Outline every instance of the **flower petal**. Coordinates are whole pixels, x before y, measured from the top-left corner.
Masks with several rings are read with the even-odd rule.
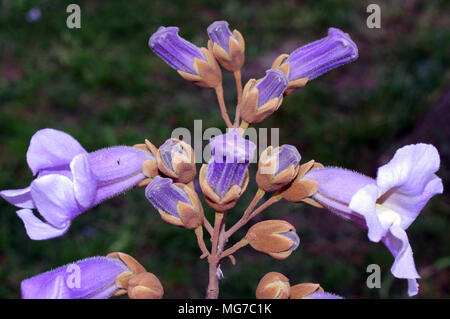
[[[40,170],[69,164],[74,156],[82,153],[86,153],[85,149],[73,137],[66,133],[53,129],[47,128],[38,131],[32,136],[26,157],[27,157],[27,162],[34,175]]]
[[[400,214],[402,218],[402,228],[406,229],[415,219],[426,204],[429,199],[436,194],[444,192],[441,179],[434,174],[439,169],[440,159],[438,152],[434,146],[429,144],[416,144],[402,147],[395,154],[391,161],[378,169],[377,179],[377,183],[380,188],[383,195],[380,199],[381,203]]]
[[[45,223],[35,216],[30,209],[23,209],[16,212],[18,216],[23,221],[26,231],[29,237],[33,240],[42,240],[49,239],[61,236],[66,233],[70,225],[69,221],[64,228],[57,228],[47,223]]]
[[[24,208],[31,209],[35,208],[35,206],[32,200],[30,193],[30,186],[27,187],[23,189],[19,189],[7,190],[0,191],[0,196],[13,205],[20,208]]]
[[[368,230],[368,236],[371,241],[376,242],[380,241],[383,236],[385,235],[388,230],[389,225],[383,225],[380,221],[377,215],[376,208],[376,202],[379,194],[379,190],[376,184],[369,184],[362,188],[353,196],[349,205],[349,208],[358,213],[364,216]]]
[[[420,278],[420,276],[417,272],[413,257],[413,253],[406,233],[400,226],[392,225],[383,242],[394,256],[395,260],[391,268],[391,271],[394,276],[398,278],[408,279],[408,293],[410,297],[418,293],[418,285],[415,279]]]
[[[97,184],[89,163],[88,156],[85,154],[80,154],[75,156],[70,165],[72,173],[73,179],[73,186],[75,198],[79,205],[86,209],[90,207],[95,199],[96,193]]]
[[[38,275],[25,280],[21,284],[22,298],[27,299],[90,299],[107,298],[111,296],[118,288],[115,284],[116,277],[123,272],[130,270],[123,262],[116,258],[104,257],[92,257],[72,263]]]
[[[31,195],[38,211],[45,219],[48,222],[54,226],[60,228],[64,227],[66,223],[81,212],[76,201],[73,188],[74,188],[72,181],[68,178],[60,175],[52,174],[41,177],[34,180],[31,185]]]

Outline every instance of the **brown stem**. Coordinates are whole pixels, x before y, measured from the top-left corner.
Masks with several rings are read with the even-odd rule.
[[[274,194],[271,198],[261,205],[255,210],[251,213],[248,219],[249,220],[250,220],[255,217],[265,209],[271,205],[281,200],[282,198],[282,196],[278,194]]]
[[[222,117],[226,124],[228,128],[229,128],[233,127],[227,112],[223,94],[223,89],[222,85],[220,85],[215,88],[215,89]]]
[[[247,223],[249,215],[260,200],[261,200],[265,193],[262,189],[258,189],[253,199],[245,211],[243,215],[239,221],[232,226],[229,230],[225,232],[225,238],[228,238],[227,239],[231,236],[239,229]]]
[[[234,127],[236,127],[239,125],[240,117],[240,106],[242,98],[242,86],[241,73],[239,69],[238,71],[234,72],[235,82],[236,80],[236,86],[237,90],[238,98],[237,104],[235,117],[234,122]]]
[[[206,247],[203,237],[203,228],[204,227],[200,226],[195,229],[195,233],[197,238],[198,245],[202,252],[203,253],[201,257],[202,258],[209,256],[209,252],[207,248]]]
[[[247,238],[244,238],[231,247],[225,250],[221,256],[220,255],[221,259],[222,259],[229,256],[241,248],[247,245],[248,243],[248,242]]]
[[[212,239],[212,244],[211,253],[208,258],[209,266],[209,282],[206,294],[206,299],[217,299],[219,294],[219,280],[217,275],[217,271],[219,264],[220,259],[218,255],[218,251],[222,251],[223,247],[219,247],[219,239],[224,228],[223,224],[224,220],[225,212],[216,212],[215,216],[215,220]]]

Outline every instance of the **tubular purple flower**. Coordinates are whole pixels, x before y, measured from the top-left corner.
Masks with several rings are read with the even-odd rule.
[[[415,266],[412,250],[407,235],[405,231],[415,219],[431,197],[444,191],[441,179],[435,175],[440,165],[439,153],[434,146],[427,144],[416,144],[402,147],[395,154],[391,161],[379,168],[376,180],[358,173],[339,168],[328,168],[314,169],[308,172],[303,176],[303,180],[312,180],[318,182],[318,191],[311,197],[318,202],[345,219],[350,220],[367,229],[369,239],[374,242],[382,241],[393,255],[395,259],[391,269],[392,274],[398,278],[408,279],[408,294],[412,296],[418,293],[418,285],[416,279],[420,278]]]
[[[159,213],[162,219],[168,223],[188,229],[192,229],[196,228],[202,224],[204,217],[203,209],[196,192],[192,190],[189,186],[179,183],[174,184],[172,180],[173,179],[156,176],[146,188],[145,194],[147,198]]]
[[[327,37],[301,47],[290,54],[285,63],[289,63],[289,81],[294,81],[303,78],[307,78],[311,80],[339,66],[352,62],[358,58],[358,49],[356,45],[352,40],[348,34],[336,28],[329,28]]]
[[[177,208],[178,202],[183,202],[187,204],[192,204],[190,200],[188,195],[181,189],[173,184],[172,180],[169,178],[163,178],[157,175],[152,181],[146,188],[145,193],[146,197],[155,208],[155,209],[163,211],[165,213],[180,219],[180,216]]]
[[[31,239],[40,240],[61,236],[67,231],[73,219],[80,214],[104,200],[131,188],[147,177],[142,172],[142,164],[148,160],[155,160],[154,156],[147,152],[132,147],[120,146],[102,149],[89,154],[74,138],[63,132],[51,129],[44,129],[35,133],[31,139],[27,154],[27,161],[29,166],[36,178],[27,188],[15,190],[5,190],[0,192],[0,196],[12,204],[22,209],[16,212],[24,223],[27,233]],[[37,209],[40,215],[44,218],[44,222],[33,214],[32,209]]]
[[[195,75],[198,75],[198,71],[194,68],[194,59],[196,58],[207,62],[206,58],[200,49],[196,46],[178,35],[179,28],[175,27],[161,27],[149,38],[149,47],[169,65],[176,70],[178,70]]]
[[[266,76],[259,82],[255,85],[254,89],[258,90],[258,108],[265,105],[268,102],[273,99],[280,99],[288,85],[288,79],[285,74],[281,71],[276,69],[270,69],[266,71]]]
[[[212,157],[208,164],[203,165],[200,172],[200,185],[208,204],[215,209],[219,211],[229,209],[234,206],[237,200],[245,189],[248,183],[248,166],[253,157],[256,149],[256,145],[250,141],[245,139],[239,134],[237,129],[234,129],[225,134],[214,137],[210,141],[212,152]]]
[[[229,43],[230,37],[234,37],[231,31],[230,31],[228,22],[224,21],[216,21],[210,25],[207,29],[207,31],[208,35],[214,45],[216,43],[228,53],[230,52]]]
[[[121,274],[125,272],[132,272],[120,259],[98,256],[100,257],[92,257],[75,262],[38,275],[22,281],[21,286],[22,299],[104,299],[110,297],[120,288],[116,286],[116,278]]]
[[[234,185],[241,187],[244,180],[246,170],[253,157],[256,146],[254,143],[241,137],[237,130],[232,130],[229,133],[214,137],[210,141],[213,156],[207,167],[206,176],[206,180],[213,190],[221,197],[227,193]]]

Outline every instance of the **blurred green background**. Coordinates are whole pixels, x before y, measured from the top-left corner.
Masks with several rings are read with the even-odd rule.
[[[242,72],[244,81],[252,77],[260,78],[278,54],[290,52],[297,47],[326,35],[328,26],[338,27],[348,32],[359,47],[359,59],[310,82],[305,88],[286,98],[281,108],[257,127],[280,127],[280,143],[296,144],[305,162],[313,158],[327,165],[344,166],[375,177],[377,167],[388,161],[399,146],[419,142],[433,143],[440,151],[442,164],[439,174],[444,181],[444,189],[449,188],[450,128],[450,3],[446,1],[375,1],[381,8],[381,29],[368,29],[366,7],[371,1],[249,1],[112,1],[76,1],[82,9],[81,29],[66,28],[66,6],[74,1],[45,1],[1,0],[0,6],[0,189],[23,188],[33,179],[24,159],[30,138],[40,128],[50,127],[71,133],[89,152],[110,145],[141,143],[146,137],[159,146],[177,126],[192,129],[194,119],[203,119],[203,128],[214,127],[224,128],[213,91],[185,82],[150,50],[147,44],[148,38],[161,25],[179,25],[181,35],[199,46],[207,43],[206,27],[215,20],[227,20],[231,27],[241,31],[246,41],[246,64]],[[30,241],[12,205],[0,200],[0,298],[19,298],[21,280],[58,266],[86,257],[120,251],[130,254],[161,279],[168,298],[203,298],[207,283],[207,263],[198,259],[200,254],[193,232],[165,224],[143,196],[143,189],[138,189],[110,200],[76,218],[66,236],[46,241]],[[281,202],[268,209],[259,219],[282,218],[292,223],[297,229],[302,241],[300,247],[286,261],[276,261],[247,247],[236,253],[237,265],[224,260],[220,296],[224,298],[252,298],[260,278],[269,271],[278,271],[289,277],[292,284],[303,282],[318,282],[327,290],[349,298],[406,298],[406,281],[394,279],[389,270],[394,259],[383,245],[369,242],[365,231],[325,211],[304,205]],[[418,270],[422,276],[418,298],[448,298],[450,294],[450,256],[449,217],[450,199],[447,192],[432,199],[408,231]],[[382,289],[368,289],[366,267],[373,263],[380,264],[382,271]],[[228,216],[229,224],[238,219],[256,191],[253,179],[246,193]],[[224,73],[226,100],[232,113],[236,97],[232,75]],[[34,6],[40,8],[43,17],[33,24],[26,21],[26,14]],[[247,227],[233,237],[231,244],[245,234]],[[207,216],[212,217],[212,210],[205,207]]]

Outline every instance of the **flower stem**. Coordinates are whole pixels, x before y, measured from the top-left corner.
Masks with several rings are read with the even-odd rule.
[[[218,252],[222,251],[224,247],[218,247],[222,245],[220,245],[219,240],[224,229],[224,224],[225,216],[226,212],[215,212],[215,220],[212,239],[212,244],[211,253],[208,257],[209,269],[209,281],[206,296],[207,299],[217,299],[219,294],[219,279],[217,275],[218,268],[220,259]]]
[[[245,211],[243,215],[239,221],[232,226],[229,230],[225,232],[225,238],[228,238],[234,234],[234,233],[248,222],[248,218],[250,214],[258,203],[263,197],[265,193],[262,189],[258,189],[253,199]]]
[[[226,124],[229,128],[233,127],[227,112],[223,94],[223,89],[222,85],[220,85],[215,88],[215,89],[222,117]]]
[[[236,86],[238,98],[235,116],[234,123],[234,127],[236,127],[239,125],[240,117],[240,106],[242,98],[242,86],[241,73],[239,69],[238,71],[234,72],[235,82],[236,80]]]

